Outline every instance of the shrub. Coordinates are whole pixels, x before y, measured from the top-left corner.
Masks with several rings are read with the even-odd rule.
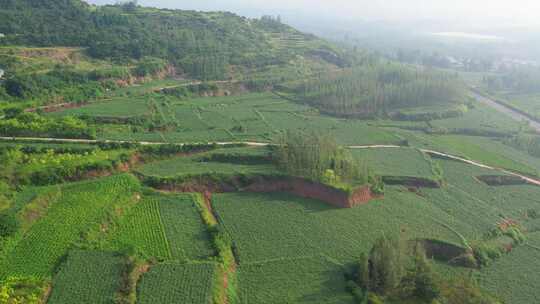
[[[10,214],[0,214],[0,238],[3,238],[8,237],[15,233],[18,229],[19,227],[19,223],[15,216],[14,216]]]

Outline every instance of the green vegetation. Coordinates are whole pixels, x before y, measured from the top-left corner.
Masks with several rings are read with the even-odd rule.
[[[56,200],[48,202],[48,206],[43,206],[46,210],[46,216],[39,218],[40,213],[31,212],[25,213],[27,221],[31,221],[29,227],[19,232],[6,241],[2,249],[0,259],[0,277],[5,278],[22,275],[32,275],[40,277],[45,277],[49,275],[62,256],[76,243],[81,241],[81,235],[102,221],[107,211],[119,208],[131,201],[139,186],[138,182],[130,175],[119,175],[92,182],[77,183],[61,187],[61,192]]]
[[[416,149],[404,147],[405,148],[388,148],[358,149],[350,150],[353,156],[366,163],[374,170],[376,174],[382,176],[405,177],[416,177],[432,179],[436,178],[430,158]]]
[[[122,256],[116,255],[111,253],[94,251],[71,251],[68,256],[66,261],[62,264],[52,283],[54,287],[48,302],[53,304],[74,303],[113,303],[116,291],[119,289],[120,279],[124,265]]]
[[[487,290],[508,303],[530,304],[538,297],[536,260],[540,241],[540,188],[529,184],[500,185],[483,182],[487,175],[495,180],[519,179],[500,170],[471,165],[422,151],[435,150],[534,177],[540,173],[539,141],[532,128],[468,97],[459,74],[520,111],[537,116],[537,70],[518,70],[499,75],[475,73],[456,73],[419,66],[445,66],[445,55],[397,53],[403,65],[378,55],[330,43],[287,26],[277,17],[247,18],[224,12],[200,12],[139,7],[135,1],[98,7],[79,0],[0,0],[0,68],[6,72],[0,82],[0,137],[37,137],[0,140],[0,303],[45,303],[47,295],[49,303],[233,303],[403,303],[428,304],[498,303],[485,294]],[[354,192],[370,202],[346,209],[284,193],[250,193],[245,185],[255,180],[263,192],[265,181],[283,183],[299,177],[346,191],[369,184],[373,193]],[[317,187],[295,190],[299,195],[316,196]],[[165,193],[176,190],[202,193]]]
[[[540,158],[540,136],[528,135],[519,135],[514,137],[513,137],[506,140],[505,143],[520,150],[527,152],[530,155],[537,158]]]
[[[198,263],[196,264],[184,264],[180,265],[174,264],[162,264],[151,267],[150,271],[142,276],[138,289],[137,303],[145,304],[156,303],[170,304],[177,303],[195,304],[212,303],[213,292],[216,287],[215,276],[217,272],[217,265],[210,263]]]
[[[421,237],[443,240],[453,244],[461,244],[461,238],[443,225],[449,226],[460,231],[468,231],[469,226],[449,218],[447,214],[435,208],[416,194],[407,191],[399,187],[386,187],[384,198],[372,201],[368,204],[349,209],[337,209],[319,201],[293,197],[282,193],[268,194],[241,193],[215,194],[213,201],[213,207],[225,230],[230,236],[235,246],[237,259],[240,265],[272,260],[320,255],[322,254],[341,263],[348,263],[357,260],[362,252],[368,252],[372,243],[383,233],[390,236],[404,228],[412,238]],[[332,242],[333,246],[327,246],[328,242]]]
[[[342,187],[348,183],[354,185],[363,185],[376,180],[372,178],[366,165],[353,158],[349,151],[342,147],[338,146],[334,139],[329,136],[323,136],[315,134],[310,134],[287,132],[278,140],[274,158],[281,170],[292,176],[304,177],[311,180]],[[380,185],[373,185],[376,189]]]
[[[203,223],[197,210],[193,197],[187,193],[186,195],[170,196],[163,196],[159,197],[160,215],[171,252],[172,259],[182,261],[188,261],[205,260],[214,255],[210,240],[210,236]]]
[[[268,161],[259,163],[238,163],[245,155],[249,155],[251,148],[244,148],[240,150],[221,149],[191,156],[180,156],[169,159],[153,162],[142,166],[136,169],[137,172],[142,174],[151,179],[152,177],[161,178],[172,178],[179,181],[184,180],[188,181],[193,178],[207,176],[217,178],[238,175],[244,175],[279,174],[277,168]]]
[[[171,256],[168,243],[164,230],[160,215],[159,200],[153,197],[145,197],[127,213],[120,221],[117,228],[110,234],[112,235],[109,247],[117,249],[128,248],[134,248],[138,253],[147,258],[154,257],[158,259],[166,259]]]
[[[320,256],[302,257],[275,260],[243,265],[238,268],[239,303],[324,303],[328,304],[347,303],[355,303],[351,295],[347,294],[343,267]]]
[[[128,163],[133,152],[128,150],[122,150],[104,151],[97,148],[89,151],[70,153],[55,152],[53,149],[44,148],[43,152],[37,150],[41,153],[28,153],[29,149],[25,149],[19,145],[14,147],[0,147],[0,157],[3,161],[0,167],[3,171],[0,174],[0,179],[12,185],[45,185],[77,180],[93,173],[94,175],[106,174],[116,170],[124,164]]]
[[[0,136],[21,137],[49,137],[72,138],[82,138],[91,139],[95,137],[95,130],[89,128],[85,122],[79,119],[67,116],[59,119],[50,119],[34,113],[25,113],[12,117],[8,117],[7,119],[0,121]]]
[[[273,19],[256,19],[252,20],[229,13],[204,13],[192,11],[164,10],[137,7],[136,5],[121,5],[93,7],[81,1],[71,0],[66,2],[52,1],[47,5],[34,5],[29,1],[4,1],[2,5],[0,31],[6,35],[0,42],[4,44],[14,44],[48,46],[58,45],[87,47],[87,53],[94,58],[112,58],[125,62],[130,58],[143,60],[135,69],[137,75],[145,75],[163,66],[163,59],[195,78],[206,79],[225,79],[230,65],[237,65],[249,69],[272,65],[285,64],[299,55],[327,58],[331,58],[341,64],[344,60],[326,43],[312,36],[305,35]],[[298,37],[298,48],[291,48],[275,43],[274,34]]]
[[[463,89],[456,77],[432,71],[428,72],[422,72],[409,67],[392,64],[378,64],[371,66],[356,67],[349,71],[333,74],[322,74],[313,80],[309,80],[302,84],[295,90],[301,100],[318,108],[323,112],[348,117],[352,116],[367,117],[381,115],[388,115],[400,108],[407,108],[437,104],[456,103],[463,103]]]

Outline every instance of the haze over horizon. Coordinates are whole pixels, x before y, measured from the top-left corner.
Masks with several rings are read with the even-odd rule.
[[[510,2],[503,0],[478,0],[473,3],[469,0],[456,0],[452,1],[442,0],[413,0],[409,1],[393,0],[336,0],[332,1],[320,0],[276,0],[272,1],[254,0],[209,0],[187,1],[161,0],[140,0],[139,4],[145,6],[208,11],[209,10],[218,10],[229,11],[248,16],[255,17],[266,14],[282,14],[287,21],[294,21],[294,17],[304,18],[309,17],[313,18],[332,19],[339,17],[339,21],[383,21],[415,23],[429,21],[485,29],[491,27],[535,27],[540,26],[540,1],[530,0],[518,0]],[[91,4],[106,4],[118,2],[114,0],[86,0]]]

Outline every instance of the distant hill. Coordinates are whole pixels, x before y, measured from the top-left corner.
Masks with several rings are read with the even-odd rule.
[[[301,33],[293,28],[283,24],[277,19],[269,17],[258,19],[251,19],[225,12],[201,12],[137,7],[132,3],[119,5],[93,6],[79,0],[0,0],[0,32],[6,35],[0,41],[0,45],[51,46],[61,46],[84,47],[89,55],[96,58],[110,58],[120,60],[154,57],[165,59],[193,78],[208,79],[222,79],[227,77],[232,66],[255,68],[271,65],[286,64],[300,55],[320,59],[333,65],[346,66],[347,62],[339,51],[330,44],[314,36]]]

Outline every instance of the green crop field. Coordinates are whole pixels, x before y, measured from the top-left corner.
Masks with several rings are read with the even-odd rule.
[[[53,281],[53,289],[50,297],[47,303],[54,304],[70,304],[75,303],[86,304],[105,304],[112,303],[120,286],[120,282],[124,265],[123,258],[112,253],[93,251],[72,251],[65,262],[63,263]]]
[[[434,178],[434,173],[428,156],[415,149],[409,148],[378,148],[376,149],[355,149],[351,150],[354,156],[360,160],[366,162],[370,168],[374,170],[376,174],[383,176],[404,176],[413,177]]]
[[[162,259],[170,258],[171,255],[167,239],[165,235],[163,224],[161,220],[159,202],[155,197],[149,197],[145,196],[142,201],[135,206],[121,219],[117,229],[112,233],[112,237],[109,246],[114,249],[121,249],[124,247],[132,246],[143,255],[149,257],[156,257]]]
[[[434,127],[449,129],[464,129],[464,128],[490,131],[505,132],[517,132],[520,128],[520,124],[507,115],[501,113],[494,109],[479,103],[475,103],[475,108],[470,110],[464,115],[460,117],[432,121],[431,123]]]
[[[149,176],[169,177],[190,176],[194,176],[206,174],[223,174],[231,176],[242,174],[270,174],[278,172],[275,166],[271,164],[242,164],[226,162],[206,161],[204,158],[220,152],[225,153],[232,153],[238,155],[246,155],[242,151],[234,150],[228,152],[228,148],[222,150],[214,151],[192,156],[181,156],[165,160],[158,161],[143,165],[135,170],[141,174]],[[251,153],[249,149],[245,153]]]
[[[357,120],[345,120],[317,114],[314,109],[288,101],[270,93],[255,93],[238,96],[193,98],[186,100],[160,96],[161,95],[126,97],[114,97],[110,100],[88,105],[75,109],[70,109],[50,114],[55,116],[72,115],[81,115],[125,118],[144,115],[165,123],[173,123],[176,127],[161,131],[142,130],[134,128],[128,124],[98,125],[98,135],[100,139],[155,141],[186,142],[225,141],[271,141],[281,130],[300,129],[333,134],[341,144],[361,145],[368,144],[395,144],[399,142],[399,138],[387,131]]]
[[[196,207],[192,196],[188,194],[169,196],[163,195],[159,196],[159,205],[161,218],[168,241],[173,259],[183,261],[200,260],[204,260],[214,255],[214,252],[211,246],[209,234]]]
[[[405,130],[395,130],[395,132],[408,141],[411,146],[443,152],[469,159],[475,160],[490,166],[501,168],[534,176],[538,174],[538,170],[540,163],[537,159],[523,152],[502,143],[493,138],[478,136],[454,135],[440,135],[428,134]]]
[[[417,195],[399,187],[387,187],[384,199],[378,199],[367,204],[350,209],[338,209],[319,201],[299,198],[285,194],[263,194],[245,193],[215,194],[213,202],[213,206],[223,226],[231,237],[237,251],[237,257],[240,264],[261,262],[269,260],[311,256],[322,254],[345,263],[354,261],[363,252],[368,251],[372,243],[383,235],[395,235],[404,230],[409,238],[420,237],[439,239],[460,245],[461,239],[448,226],[463,233],[469,231],[470,227],[456,219],[449,218],[447,214],[440,210],[431,206],[428,202]]]
[[[148,273],[144,274],[139,283],[137,294],[137,303],[142,304],[152,304],[156,303],[165,304],[175,304],[179,303],[188,304],[197,304],[212,303],[213,290],[215,286],[215,274],[217,270],[217,265],[209,263],[204,264],[161,264],[152,267]]]
[[[118,97],[111,100],[101,101],[89,104],[78,108],[68,109],[58,112],[54,112],[49,115],[56,116],[73,115],[78,116],[85,115],[93,117],[130,117],[143,115],[149,113],[149,109],[147,99],[143,97]]]
[[[59,259],[77,242],[81,240],[81,234],[92,227],[100,223],[107,210],[116,205],[121,205],[133,199],[133,195],[139,185],[137,180],[129,175],[120,175],[95,181],[90,181],[66,185],[61,188],[61,194],[57,201],[52,202],[47,211],[47,215],[39,219],[25,233],[16,235],[8,247],[3,249],[0,261],[0,277],[23,275],[48,276],[54,268]]]
[[[354,303],[352,295],[346,292],[346,284],[343,266],[336,264],[321,256],[284,259],[243,265],[238,268],[239,297],[242,304],[253,303],[313,303],[338,304]]]
[[[480,168],[463,164],[458,162],[441,160],[440,163],[444,173],[445,179],[451,187],[464,194],[472,200],[479,201],[492,207],[497,209],[497,213],[504,217],[518,219],[522,218],[527,210],[532,209],[536,210],[540,208],[540,202],[537,197],[540,197],[540,187],[529,185],[499,186],[499,187],[488,186],[473,177],[483,175],[493,175],[495,171]]]
[[[512,252],[498,260],[488,267],[480,271],[479,278],[480,285],[507,303],[523,304],[536,303],[540,295],[538,287],[538,283],[540,279],[540,266],[538,262],[540,258],[540,250],[523,245],[513,250]]]
[[[475,96],[482,94],[540,121],[540,66],[534,66],[533,46],[521,41],[518,49],[509,51],[504,46],[528,36],[517,29],[507,33],[508,43],[478,43],[469,39],[428,36],[412,40],[397,31],[373,30],[381,34],[366,38],[344,27],[329,41],[293,28],[278,16],[248,17],[229,12],[225,5],[218,12],[144,7],[136,1],[59,0],[0,0],[0,181],[0,304],[354,304],[540,304],[540,186],[540,136],[531,123]],[[321,23],[318,31],[332,32]],[[115,2],[104,6],[94,2]]]
[[[145,195],[142,201],[120,220],[119,226],[113,234],[108,246],[112,249],[120,249],[128,247],[135,247],[144,257],[154,257],[164,260],[186,261],[205,260],[214,255],[209,235],[194,202],[191,194],[170,195],[162,194]]]

